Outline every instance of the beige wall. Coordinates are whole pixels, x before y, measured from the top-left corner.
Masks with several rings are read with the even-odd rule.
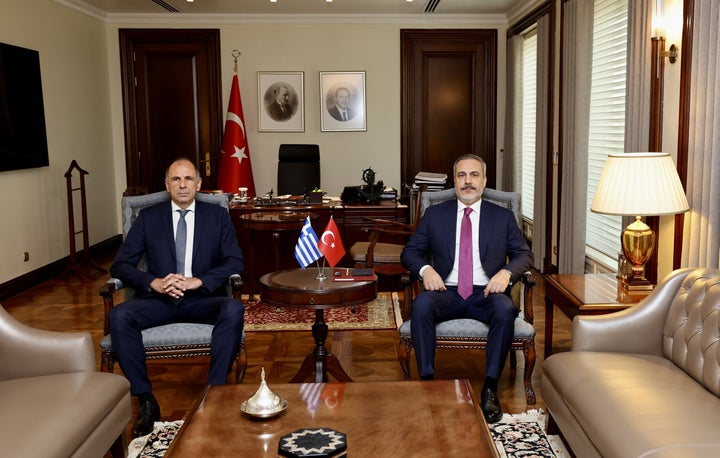
[[[73,1],[25,0],[4,0],[0,24],[0,41],[40,51],[51,167],[0,173],[0,204],[13,217],[4,219],[0,247],[4,262],[0,265],[0,284],[69,255],[64,174],[73,158],[87,171],[88,205],[90,244],[95,244],[120,233],[119,197],[126,186],[121,84],[119,74],[118,29],[123,27],[162,28],[217,28],[221,29],[223,112],[227,104],[233,69],[232,49],[240,49],[239,78],[257,191],[262,193],[276,187],[277,148],[280,143],[295,142],[319,143],[321,149],[322,187],[332,194],[339,194],[345,185],[361,183],[361,170],[371,166],[386,184],[400,188],[400,30],[404,28],[498,28],[498,107],[498,149],[502,148],[504,117],[505,42],[506,20],[504,16],[463,17],[374,17],[330,19],[322,17],[284,18],[217,17],[210,22],[186,15],[120,16],[105,17],[92,11],[78,10]],[[257,133],[257,71],[305,71],[305,133]],[[367,132],[319,132],[319,71],[366,71],[367,101]],[[23,262],[23,252],[30,252],[30,262]],[[77,237],[79,248],[83,238]]]
[[[361,183],[361,171],[371,165],[386,184],[400,187],[400,98],[399,35],[402,28],[498,28],[498,152],[503,148],[505,87],[505,37],[507,20],[502,16],[431,18],[388,18],[332,19],[317,17],[278,20],[241,17],[219,17],[208,23],[183,15],[183,23],[175,15],[134,17],[108,17],[67,7],[72,2],[41,0],[4,0],[0,20],[0,41],[40,51],[40,56],[50,157],[50,167],[0,173],[0,205],[10,217],[2,217],[0,284],[69,255],[67,208],[64,174],[73,158],[90,173],[87,177],[90,244],[95,244],[120,233],[119,197],[126,186],[122,101],[119,73],[118,29],[122,27],[167,28],[213,27],[221,29],[223,109],[227,106],[233,64],[231,50],[240,49],[239,78],[258,193],[274,188],[278,145],[284,142],[320,143],[322,164],[322,186],[332,194],[338,194],[344,185]],[[305,71],[305,133],[257,133],[257,71]],[[366,71],[367,95],[367,132],[319,132],[319,71],[359,70]],[[664,150],[676,155],[680,65],[666,65],[664,132]],[[672,268],[672,218],[663,218],[659,248],[660,278]],[[680,43],[680,25],[668,27],[668,43]],[[669,0],[670,17],[680,17],[681,0]],[[513,14],[513,20],[527,12],[529,3]],[[23,252],[30,252],[30,262],[23,262]]]
[[[257,193],[262,194],[276,188],[278,146],[282,143],[317,143],[320,147],[322,188],[331,195],[339,195],[345,185],[362,185],[362,169],[373,167],[377,179],[400,190],[400,29],[429,27],[427,23],[391,22],[368,19],[353,23],[342,23],[343,19],[294,19],[282,24],[261,22],[256,20],[234,24],[155,24],[160,27],[199,27],[220,28],[221,34],[223,109],[226,110],[233,70],[232,49],[238,49],[242,54],[238,62],[238,75]],[[304,71],[305,133],[282,133],[258,132],[257,71]],[[319,75],[320,71],[366,71],[366,108],[367,132],[321,132],[320,115]],[[110,25],[108,35],[113,113],[119,113],[121,102],[117,45],[117,29],[125,27],[153,27],[147,24],[122,23]],[[499,81],[505,81],[505,17],[489,20],[464,20],[451,23],[435,22],[432,27],[483,28],[499,28]],[[122,143],[122,119],[112,120],[118,153]],[[125,186],[124,163],[118,160],[116,171],[119,192]],[[504,84],[502,84],[499,105],[504,116]],[[501,143],[504,125],[498,122],[498,143]]]
[[[39,51],[49,152],[49,167],[0,172],[0,206],[5,214],[2,218],[0,244],[0,284],[69,255],[69,246],[65,173],[74,158],[89,174],[86,179],[91,244],[118,234],[114,153],[111,138],[112,131],[108,79],[106,25],[95,19],[46,0],[3,0],[0,18],[0,41]],[[23,262],[23,252],[29,252],[29,262]],[[78,246],[82,249],[82,237],[78,236]],[[80,228],[78,206],[78,229]]]

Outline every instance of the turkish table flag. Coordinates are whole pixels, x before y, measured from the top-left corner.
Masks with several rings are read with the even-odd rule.
[[[333,218],[331,217],[327,225],[318,242],[318,247],[325,257],[331,267],[334,267],[344,255],[345,251],[338,230]]]
[[[237,75],[233,77],[220,159],[217,186],[225,192],[237,193],[239,187],[248,187],[247,197],[255,197],[256,195],[246,131]]]

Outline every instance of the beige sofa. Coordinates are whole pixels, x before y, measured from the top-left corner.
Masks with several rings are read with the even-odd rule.
[[[599,316],[577,316],[573,322],[571,351],[552,355],[543,364],[542,392],[550,417],[548,429],[552,432],[557,426],[577,457],[707,457],[720,455],[720,269],[682,269],[669,274],[647,298],[634,307],[614,314]]]
[[[128,382],[124,377],[97,371],[93,343],[89,333],[63,333],[34,329],[17,322],[0,305],[0,456],[29,458],[74,457],[99,458],[111,448],[113,457],[125,456],[125,429],[131,417],[131,401]]]

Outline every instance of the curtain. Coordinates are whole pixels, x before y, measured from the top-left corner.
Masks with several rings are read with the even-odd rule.
[[[523,38],[518,35],[513,35],[507,41],[506,59],[507,69],[505,140],[503,159],[502,178],[502,186],[498,188],[507,191],[513,191],[521,187],[521,150],[522,128],[521,122],[522,118],[522,52]]]
[[[694,0],[694,22],[690,84],[687,190],[690,211],[684,215],[683,246],[681,267],[707,267],[718,268],[720,255],[720,119],[717,115],[720,111],[720,31],[718,27],[720,20],[720,3],[716,0]]]
[[[550,80],[549,81],[550,67],[549,56],[551,39],[550,32],[550,15],[544,15],[537,21],[537,98],[536,105],[537,109],[535,175],[535,189],[542,192],[535,191],[533,211],[533,237],[532,251],[534,256],[535,268],[541,271],[545,254],[545,242],[547,230],[546,210],[547,204],[545,189],[547,189],[547,159],[552,152],[548,151],[548,126],[551,121],[547,118],[548,108],[550,103],[548,99]]]
[[[651,80],[651,52],[650,39],[652,35],[652,2],[645,2],[629,1],[628,6],[628,40],[627,63],[627,76],[633,76],[626,79],[625,132],[625,152],[639,152],[648,151],[649,143],[648,128],[650,124],[650,118],[651,102],[650,98]]]
[[[588,142],[592,57],[593,12],[594,2],[583,0],[569,0],[563,4],[562,37],[562,60],[561,126],[561,137],[560,141],[562,164],[560,175],[560,188],[561,192],[558,258],[558,270],[560,274],[583,274],[585,266],[586,199],[587,193],[587,146]]]

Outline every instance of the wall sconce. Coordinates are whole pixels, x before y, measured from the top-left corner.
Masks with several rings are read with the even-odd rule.
[[[654,46],[658,42],[657,50],[659,59],[669,58],[668,59],[671,64],[676,63],[679,55],[679,48],[675,44],[671,44],[669,50],[665,50],[665,23],[666,19],[664,5],[664,0],[655,0],[652,25],[653,27],[653,36],[652,38]]]
[[[669,61],[671,64],[676,62],[678,58],[679,53],[679,49],[675,44],[671,44],[669,50],[660,52],[660,58],[662,58],[667,57]]]
[[[667,58],[670,63],[672,64],[676,63],[678,58],[679,52],[679,48],[675,44],[671,44],[669,50],[665,50],[661,49],[658,52],[658,56],[660,59]],[[663,40],[664,41],[665,37],[653,37],[652,40]]]

